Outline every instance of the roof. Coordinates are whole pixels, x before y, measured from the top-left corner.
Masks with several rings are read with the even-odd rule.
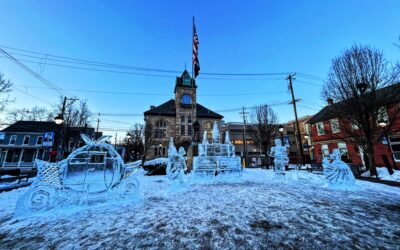
[[[26,132],[36,133],[53,132],[57,127],[57,126],[55,122],[42,121],[18,121],[13,124],[2,130],[2,132],[17,132],[15,133]],[[85,130],[85,128],[84,127],[80,128],[75,127],[71,127],[70,130],[73,131],[81,132]],[[89,134],[90,133],[94,132],[94,128],[87,127],[86,130]]]
[[[17,122],[13,124],[2,130],[4,132],[50,132],[55,130],[56,126],[55,122],[32,121],[17,121]]]
[[[144,113],[145,116],[151,115],[162,116],[176,116],[175,101],[176,100],[172,99],[164,103],[145,112]],[[197,103],[196,105],[197,113],[197,117],[200,118],[214,118],[221,119],[224,117],[223,116],[207,108],[202,105]]]
[[[382,88],[377,90],[376,92],[377,98],[382,105],[388,105],[392,103],[395,103],[400,102],[400,83],[396,83]],[[308,123],[313,124],[322,121],[328,120],[330,119],[337,118],[337,110],[339,105],[344,105],[343,101],[327,106],[326,106],[312,117],[308,122]]]

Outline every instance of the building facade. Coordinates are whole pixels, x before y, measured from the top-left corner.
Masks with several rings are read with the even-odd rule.
[[[296,121],[294,120],[289,121],[283,124],[284,129],[283,134],[285,140],[289,142],[289,153],[290,163],[297,164],[301,158],[301,154],[300,150],[302,150],[304,158],[304,163],[308,163],[314,161],[315,158],[312,144],[311,131],[311,127],[308,121],[312,118],[311,114],[303,117],[298,118],[300,134],[301,141],[299,142],[297,135]]]
[[[358,129],[356,125],[350,124],[344,120],[337,117],[334,109],[334,105],[339,105],[333,103],[330,98],[328,105],[310,119],[308,123],[311,125],[311,135],[313,143],[316,161],[321,164],[323,157],[327,157],[332,153],[333,149],[340,149],[341,152],[346,155],[351,163],[357,165],[365,165],[365,161],[363,151],[359,146],[355,144],[353,139],[345,133],[343,128],[349,128]],[[400,169],[400,119],[398,119],[398,111],[400,107],[400,84],[395,84],[377,91],[378,98],[383,98],[386,104],[382,109],[387,117],[392,118],[393,123],[390,130],[387,135],[388,141],[385,138],[383,130],[375,136],[379,138],[379,143],[374,146],[374,155],[376,166],[385,166],[385,157],[392,166],[396,165]]]
[[[1,131],[0,138],[0,168],[9,169],[19,169],[23,172],[29,172],[35,169],[34,162],[37,159],[48,161],[52,160],[57,154],[56,140],[59,135],[59,128],[61,127],[53,122],[19,121]],[[79,135],[82,131],[90,136],[94,136],[94,128],[71,128],[71,135],[73,139],[69,140],[70,152],[75,147],[81,146],[83,142],[81,140]],[[79,138],[79,141],[78,141],[74,138]]]
[[[247,162],[246,166],[260,166],[265,158],[265,152],[263,152],[260,146],[255,144],[253,139],[251,137],[252,132],[256,131],[255,127],[251,125],[246,125],[245,130],[242,122],[230,122],[222,125],[222,130],[224,138],[227,131],[229,131],[231,142],[235,147],[235,155],[242,157],[242,164],[247,152]],[[246,153],[245,150],[245,146],[246,144]]]
[[[176,145],[184,147],[188,151],[193,142],[199,142],[202,138],[204,131],[207,131],[208,138],[211,139],[212,133],[213,123],[216,122],[221,130],[221,121],[223,116],[206,108],[197,102],[197,87],[195,79],[192,79],[189,73],[185,70],[181,76],[176,78],[174,93],[176,97],[158,106],[151,106],[144,114],[145,123],[151,123],[154,132],[155,142],[147,153],[146,158],[151,159],[167,156],[167,152],[169,140],[172,137]]]

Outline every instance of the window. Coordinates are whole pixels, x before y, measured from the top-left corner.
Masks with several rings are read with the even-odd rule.
[[[38,145],[42,145],[43,140],[43,136],[39,136],[37,139],[36,145],[37,144]]]
[[[212,123],[210,122],[206,122],[205,127],[206,130],[212,129]]]
[[[32,162],[34,158],[36,151],[31,149],[28,149],[24,150],[21,160],[23,162]]]
[[[336,133],[340,132],[340,128],[338,119],[334,119],[330,120],[331,125],[332,133]]]
[[[181,135],[185,135],[185,125],[181,125]]]
[[[188,125],[188,135],[192,135],[193,134],[192,131],[192,125]]]
[[[325,135],[324,126],[323,122],[320,122],[316,124],[317,128],[318,135],[324,135],[324,133]]]
[[[23,145],[28,145],[30,140],[30,136],[29,135],[25,135],[27,136],[24,136],[23,143]]]
[[[156,121],[155,134],[155,138],[165,138],[166,136],[166,130],[167,124],[165,120],[158,120]]]
[[[390,144],[393,154],[395,161],[400,161],[400,137],[389,137]]]
[[[15,145],[17,139],[17,135],[11,135],[9,143],[9,145]]]
[[[348,152],[347,148],[346,143],[342,142],[338,142],[337,144],[339,151],[343,154],[347,154]]]
[[[322,155],[325,157],[329,157],[329,149],[327,144],[322,144],[321,147]]]
[[[189,115],[188,116],[187,122],[190,124],[192,123],[192,117],[193,116]]]
[[[243,140],[233,140],[233,144],[238,145],[242,145],[243,144]]]
[[[356,121],[352,121],[351,124],[352,129],[357,130],[359,129],[359,127]]]
[[[182,104],[192,104],[192,100],[190,95],[183,95],[181,100]]]
[[[390,121],[389,120],[386,108],[385,107],[381,107],[380,109],[379,107],[377,118],[377,122],[382,121],[382,120],[386,122]]]

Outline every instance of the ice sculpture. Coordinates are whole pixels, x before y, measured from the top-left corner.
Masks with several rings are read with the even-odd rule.
[[[167,171],[167,176],[170,180],[175,181],[182,183],[184,180],[185,172],[187,169],[185,158],[186,153],[183,147],[180,147],[178,153],[173,143],[173,139],[171,137],[170,139],[168,151],[168,159],[167,168],[166,173]]]
[[[275,146],[271,148],[270,154],[271,155],[269,156],[274,158],[274,170],[277,175],[282,175],[283,173],[284,175],[285,167],[289,162],[287,146],[282,146],[282,144],[281,139],[275,139],[274,142],[275,142]]]
[[[214,122],[213,127],[212,135],[213,141],[213,143],[219,143],[219,131],[218,126],[216,122]]]
[[[209,178],[212,176],[226,177],[230,178],[231,177],[235,180],[241,180],[241,175],[242,169],[240,161],[240,157],[235,156],[235,150],[234,145],[230,144],[229,131],[226,135],[225,144],[219,143],[220,134],[216,123],[214,123],[213,132],[213,142],[209,143],[207,139],[207,131],[204,132],[203,138],[203,142],[198,145],[198,151],[199,153],[197,157],[194,157],[193,164],[193,169],[192,176],[195,178],[200,177],[204,177]]]
[[[339,149],[334,149],[332,153],[329,158],[324,158],[322,163],[323,167],[323,171],[326,179],[330,185],[337,186],[352,186],[355,182],[355,178],[351,170],[347,164],[341,160],[341,153]]]
[[[121,157],[111,144],[105,143],[111,136],[104,136],[99,139],[94,141],[85,135],[81,135],[86,145],[75,150],[65,159],[56,163],[52,163],[39,160],[35,161],[38,172],[36,180],[28,191],[19,197],[16,205],[17,215],[27,215],[32,213],[50,210],[58,206],[71,205],[80,205],[100,201],[104,201],[109,198],[118,200],[125,199],[134,198],[138,197],[139,182],[134,176],[140,166],[140,162],[125,165]]]

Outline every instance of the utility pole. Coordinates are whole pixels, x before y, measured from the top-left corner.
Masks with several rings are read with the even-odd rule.
[[[55,119],[55,121],[58,126],[57,127],[57,131],[58,135],[56,135],[56,136],[53,147],[57,153],[56,158],[56,160],[60,160],[64,142],[63,141],[63,137],[66,131],[65,127],[66,127],[64,120],[65,111],[67,106],[67,101],[72,101],[70,104],[79,99],[75,98],[68,98],[65,96],[63,100],[63,102],[61,112]],[[67,143],[68,145],[68,140]]]
[[[246,112],[246,108],[244,106],[241,113],[240,111],[241,116],[242,114],[243,120],[243,135],[242,133],[243,139],[243,144],[244,162],[244,166],[247,167],[248,161],[247,149],[246,136],[246,117],[249,113],[250,112]]]
[[[304,164],[304,155],[303,148],[302,144],[300,131],[297,113],[296,102],[300,100],[295,98],[292,82],[294,79],[295,74],[291,75],[289,74],[287,79],[289,82],[289,90],[291,91],[292,101],[295,117],[296,126],[295,127],[297,134],[297,141],[299,142],[300,156],[301,156],[300,163],[303,164]]]
[[[99,131],[100,115],[100,113],[98,113],[97,125],[96,129],[96,133],[100,132]]]

